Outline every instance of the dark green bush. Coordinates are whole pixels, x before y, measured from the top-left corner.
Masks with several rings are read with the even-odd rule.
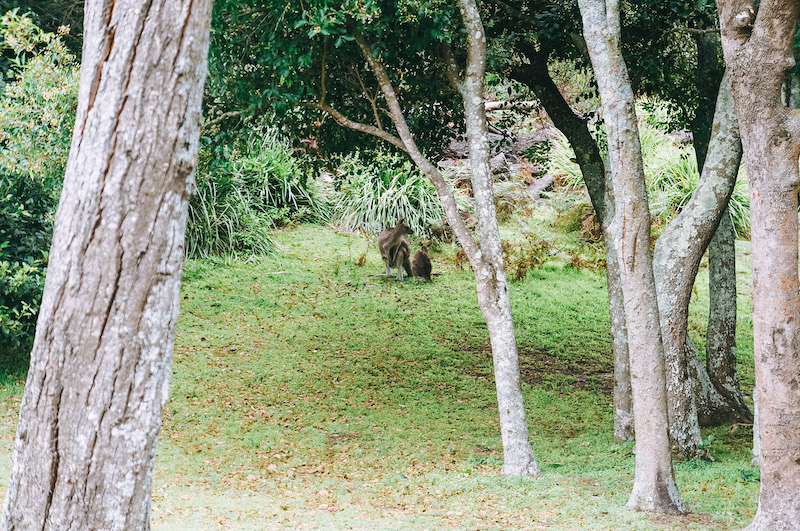
[[[32,341],[42,293],[52,230],[52,218],[57,199],[48,189],[44,180],[19,176],[0,176],[0,348],[26,351]]]

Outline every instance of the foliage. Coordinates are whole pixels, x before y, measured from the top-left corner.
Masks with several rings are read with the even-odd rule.
[[[271,229],[302,221],[324,221],[327,217],[327,205],[317,191],[315,182],[307,177],[299,165],[287,140],[272,126],[257,125],[233,150],[228,159],[221,162],[211,156],[207,147],[201,155],[197,179],[197,192],[190,200],[186,244],[188,256],[212,256],[233,257],[243,253],[261,255],[269,254],[272,250]]]
[[[14,77],[0,98],[0,349],[11,349],[22,352],[30,346],[41,299],[58,193],[66,165],[77,101],[78,67],[74,57],[66,49],[59,35],[43,32],[28,17],[11,10],[0,19],[3,50],[14,54],[11,71]]]
[[[79,67],[74,56],[70,54],[61,39],[61,35],[44,32],[34,25],[29,17],[17,15],[13,10],[2,17],[0,30],[3,36],[3,46],[17,54],[12,70],[16,77],[7,85],[0,101],[0,172],[34,176],[50,179],[55,187],[63,178],[70,146],[77,105]]]
[[[337,169],[337,188],[332,194],[332,220],[350,231],[363,231],[370,234],[376,234],[384,228],[395,225],[399,219],[405,219],[407,225],[418,235],[428,233],[431,227],[441,224],[443,213],[440,201],[432,184],[407,158],[384,150],[376,153],[371,161],[365,160],[365,156],[357,152],[343,157]]]
[[[365,149],[378,143],[373,137],[341,127],[325,113],[309,106],[321,103],[331,106],[352,120],[381,128],[393,134],[393,128],[385,113],[386,106],[376,80],[366,65],[361,51],[354,41],[354,33],[361,33],[386,66],[415,138],[422,147],[437,148],[454,133],[451,123],[461,123],[458,94],[449,85],[440,66],[439,43],[449,38],[456,15],[452,3],[439,1],[349,0],[311,0],[303,2],[240,0],[215,1],[211,38],[209,79],[207,84],[209,116],[236,110],[257,113],[274,110],[282,124],[295,140],[304,140],[325,153],[345,153],[356,143]]]
[[[44,180],[29,177],[13,176],[0,176],[0,347],[24,350],[29,346],[32,339],[43,287],[49,246],[52,233],[52,217],[57,199],[45,187]]]

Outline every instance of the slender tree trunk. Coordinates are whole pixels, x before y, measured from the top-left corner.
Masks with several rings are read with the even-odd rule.
[[[611,238],[619,256],[629,347],[637,452],[633,492],[627,505],[629,509],[669,513],[679,513],[685,511],[675,483],[669,446],[664,357],[650,247],[650,221],[633,95],[625,64],[621,56],[619,6],[615,0],[579,0],[585,38],[598,82],[607,130],[615,198],[615,212],[606,236]]]
[[[771,0],[761,1],[755,14],[753,4],[739,0],[718,1],[723,48],[730,75],[732,90],[739,121],[750,187],[751,215],[751,238],[753,250],[753,322],[761,459],[761,485],[758,510],[749,530],[796,530],[800,519],[800,397],[798,390],[800,367],[800,282],[798,278],[798,157],[800,153],[800,113],[783,105],[781,94],[785,74],[794,64],[793,46],[800,9],[800,3]]]
[[[706,368],[714,393],[698,392],[698,399],[702,401],[708,397],[719,396],[722,400],[699,404],[700,426],[714,426],[734,422],[752,422],[753,416],[743,399],[740,388],[737,370],[736,343],[735,339],[737,312],[736,304],[737,300],[735,268],[736,264],[735,251],[735,232],[731,218],[726,209],[709,247],[709,271],[710,299],[706,346]]]
[[[200,128],[200,104],[206,69],[211,2],[207,0],[118,0],[114,3],[89,0],[85,11],[85,36],[77,119],[54,234],[46,283],[20,416],[2,529],[149,529],[151,477],[162,408],[167,398],[183,251],[185,221]]]
[[[605,172],[605,165],[596,142],[590,133],[586,119],[576,114],[565,100],[550,76],[547,63],[547,55],[525,42],[519,42],[517,47],[529,60],[530,64],[525,67],[516,67],[511,70],[511,77],[527,86],[534,92],[554,124],[565,136],[573,149],[591,200],[598,221],[605,232],[614,213],[613,196],[613,185],[610,172]],[[609,300],[610,319],[613,345],[614,375],[613,405],[614,409],[614,436],[616,441],[633,440],[634,436],[628,345],[618,259],[612,243],[608,238],[604,238],[606,253],[606,266]]]
[[[502,474],[510,476],[541,475],[529,440],[519,377],[518,356],[511,312],[509,289],[503,266],[501,242],[495,209],[489,158],[488,132],[484,101],[484,83],[486,59],[486,39],[483,26],[475,0],[459,0],[458,4],[467,34],[467,66],[459,87],[464,103],[467,135],[470,148],[471,182],[473,186],[480,237],[481,260],[474,263],[479,303],[489,326],[493,353],[495,377],[504,451],[504,463]]]
[[[493,352],[495,378],[504,457],[503,476],[539,476],[540,472],[530,442],[521,389],[516,342],[511,311],[509,290],[503,267],[499,232],[495,213],[488,153],[487,130],[483,92],[486,40],[481,20],[474,0],[459,0],[459,6],[467,33],[468,55],[466,73],[461,76],[451,56],[448,60],[448,75],[461,92],[464,102],[473,183],[480,236],[480,246],[476,243],[460,215],[452,191],[438,170],[419,150],[408,127],[394,89],[382,64],[372,53],[363,36],[351,25],[352,32],[379,83],[400,139],[414,162],[432,181],[441,199],[448,221],[462,246],[475,273],[479,305],[486,320]]]
[[[687,205],[671,222],[656,243],[653,263],[658,295],[661,330],[664,335],[670,427],[670,435],[674,451],[686,458],[697,454],[701,441],[697,402],[699,380],[708,381],[708,377],[697,372],[705,370],[699,363],[699,356],[688,336],[688,309],[694,281],[703,255],[724,213],[735,183],[741,156],[741,143],[728,83],[724,78],[720,87],[714,119],[713,133],[699,183]]]

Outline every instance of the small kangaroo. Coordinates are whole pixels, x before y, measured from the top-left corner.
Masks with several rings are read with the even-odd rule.
[[[396,280],[403,281],[403,268],[408,276],[412,276],[411,266],[409,261],[410,251],[410,246],[408,241],[404,235],[413,233],[411,229],[405,224],[404,219],[401,219],[394,228],[385,228],[378,236],[377,245],[386,267],[386,277],[392,277],[392,267],[397,269]]]
[[[429,256],[428,246],[422,245],[421,249],[414,254],[411,264],[411,270],[415,278],[420,277],[429,282],[431,281],[431,275],[432,265]]]

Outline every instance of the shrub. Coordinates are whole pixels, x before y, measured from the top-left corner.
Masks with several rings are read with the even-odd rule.
[[[197,176],[197,192],[190,200],[186,244],[188,256],[210,256],[233,257],[242,254],[268,255],[274,246],[268,232],[274,228],[301,221],[324,221],[327,217],[327,205],[317,192],[315,181],[308,179],[292,153],[288,140],[281,136],[274,126],[257,126],[234,148],[228,160],[213,160],[207,150],[202,151]]]
[[[35,26],[27,16],[19,16],[14,10],[0,18],[0,31],[3,37],[3,47],[12,50],[16,55],[12,71],[16,72],[14,79],[6,86],[0,104],[0,170],[7,174],[31,175],[52,180],[49,184],[59,189],[65,171],[76,113],[79,78],[79,66],[74,56],[70,54],[58,35],[44,32]]]
[[[32,340],[44,283],[48,253],[52,232],[52,220],[56,199],[46,188],[43,180],[29,177],[15,176],[0,176],[0,347],[23,350],[28,348]]]
[[[60,36],[42,31],[27,17],[12,11],[0,18],[3,51],[13,53],[11,79],[0,98],[0,351],[26,353],[32,341],[43,288],[55,209],[68,155],[77,104],[78,64],[61,41]]]
[[[371,162],[364,159],[362,154],[356,153],[343,157],[336,171],[337,175],[336,189],[332,194],[332,209],[331,220],[349,230],[375,234],[387,226],[393,226],[402,217],[416,234],[429,234],[432,227],[441,224],[443,213],[438,195],[429,180],[419,172],[413,164],[399,155],[380,150]]]
[[[677,214],[688,202],[699,181],[696,159],[692,147],[676,145],[668,138],[665,129],[670,122],[668,110],[652,100],[636,106],[640,118],[639,127],[649,204],[656,224],[665,224]],[[560,136],[551,142],[549,171],[567,188],[579,188],[584,186],[580,169],[574,161],[575,155],[565,137]],[[729,212],[739,237],[747,237],[749,233],[749,199],[746,180],[742,172],[735,185],[733,194],[729,204]],[[596,133],[602,140],[604,133],[601,127]]]

